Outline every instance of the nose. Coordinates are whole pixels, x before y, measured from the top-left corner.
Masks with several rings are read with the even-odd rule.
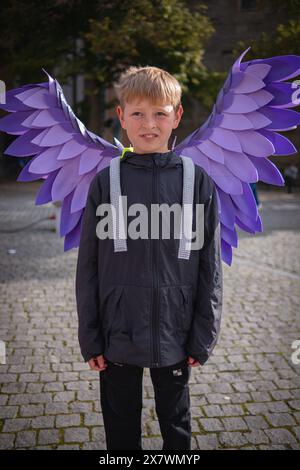
[[[142,126],[146,129],[152,129],[156,127],[156,123],[154,118],[150,117],[144,117]]]

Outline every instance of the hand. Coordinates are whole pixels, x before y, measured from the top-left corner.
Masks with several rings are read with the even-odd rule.
[[[107,365],[105,361],[105,359],[103,355],[100,355],[94,358],[91,358],[88,362],[89,365],[91,370],[99,371],[99,372],[106,369]]]
[[[188,365],[192,367],[201,366],[200,362],[190,356],[188,356]]]

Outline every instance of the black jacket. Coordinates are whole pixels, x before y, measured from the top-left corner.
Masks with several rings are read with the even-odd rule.
[[[217,341],[220,328],[222,304],[222,271],[220,247],[220,233],[216,189],[213,182],[203,169],[195,164],[194,204],[204,204],[204,246],[199,250],[191,250],[190,259],[178,259],[179,238],[163,239],[161,235],[158,239],[127,238],[127,252],[114,252],[113,239],[100,240],[96,234],[96,226],[101,217],[95,215],[99,203],[110,203],[109,167],[104,168],[92,179],[83,218],[76,274],[76,296],[79,325],[78,336],[82,355],[85,361],[102,353],[109,360],[146,367],[161,367],[171,365],[184,359],[189,355],[203,364],[207,361]],[[135,203],[142,203],[150,209],[151,203],[182,204],[182,189],[183,167],[181,158],[173,152],[148,154],[139,154],[127,151],[120,162],[121,193],[127,196],[128,207]],[[193,232],[195,229],[195,216],[193,216]],[[128,225],[131,219],[128,215]]]

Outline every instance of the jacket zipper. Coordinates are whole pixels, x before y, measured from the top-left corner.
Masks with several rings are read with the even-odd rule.
[[[153,356],[153,367],[159,367],[159,347],[158,340],[159,330],[158,326],[159,318],[159,299],[158,280],[157,265],[158,251],[158,247],[159,239],[157,240],[151,238],[152,248],[152,263],[153,285],[153,294],[152,317],[152,334]],[[157,169],[155,162],[153,160],[153,183],[152,187],[153,193],[153,198],[154,203],[159,203]]]

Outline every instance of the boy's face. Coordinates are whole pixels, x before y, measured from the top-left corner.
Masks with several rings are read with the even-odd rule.
[[[161,103],[154,105],[147,99],[135,100],[129,103],[127,101],[123,110],[119,105],[116,109],[122,128],[126,130],[128,138],[136,153],[153,153],[157,152],[162,153],[168,151],[168,142],[173,129],[178,127],[183,111],[181,104],[176,114],[171,104]]]

